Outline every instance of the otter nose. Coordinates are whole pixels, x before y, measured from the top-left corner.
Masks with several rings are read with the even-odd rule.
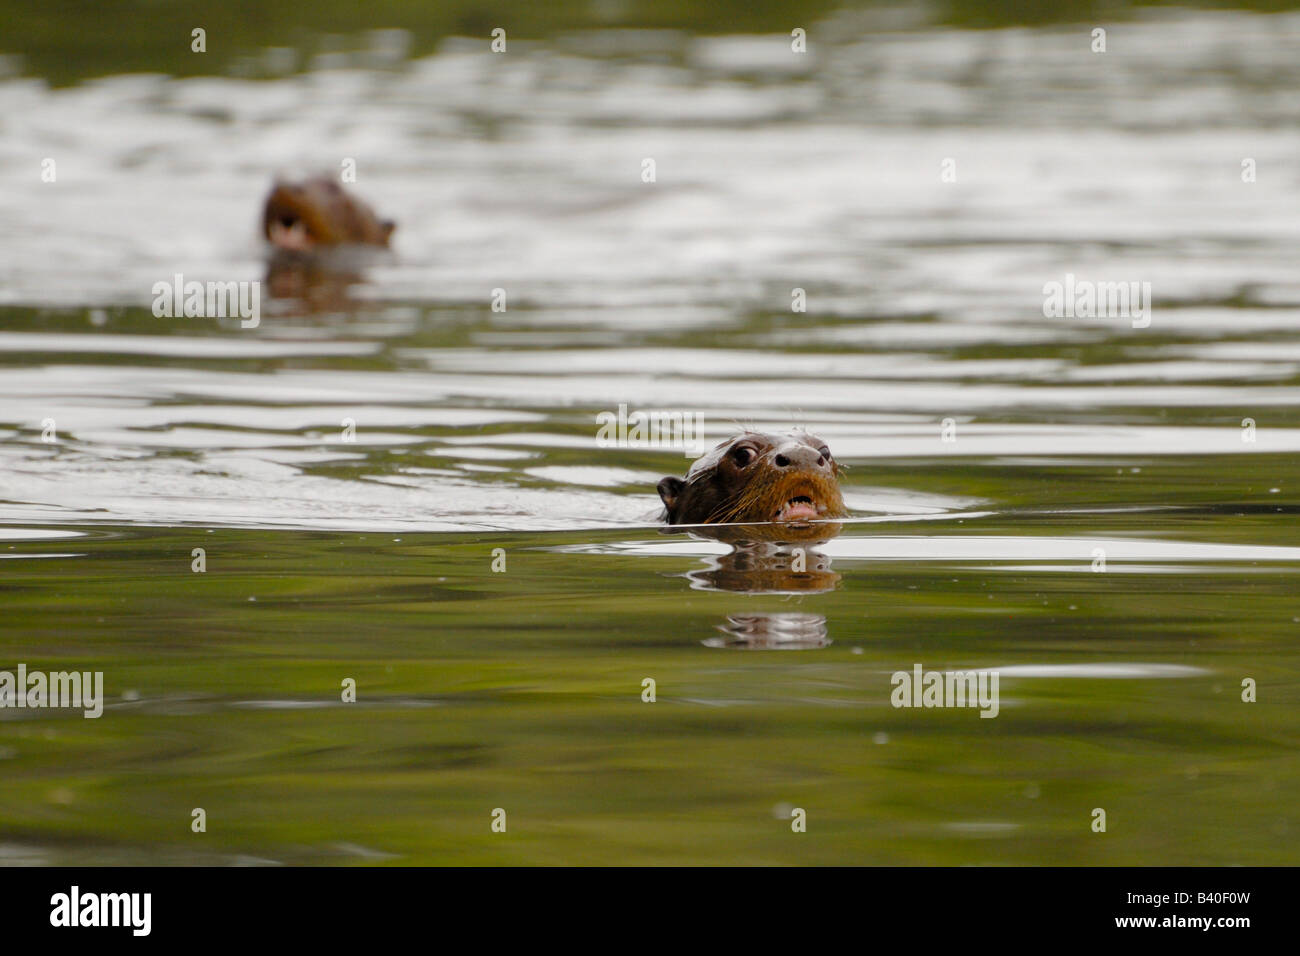
[[[815,449],[805,444],[798,442],[788,442],[777,449],[772,459],[775,466],[782,469],[793,468],[816,469],[825,467],[826,459]]]

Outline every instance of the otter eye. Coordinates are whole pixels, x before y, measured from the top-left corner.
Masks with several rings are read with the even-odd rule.
[[[744,468],[753,460],[755,453],[753,449],[747,446],[738,446],[731,451],[731,456],[735,464],[740,468]]]
[[[292,216],[284,215],[279,218],[279,224],[286,229],[292,228],[296,220]]]

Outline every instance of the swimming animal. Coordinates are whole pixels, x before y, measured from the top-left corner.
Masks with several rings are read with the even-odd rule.
[[[396,224],[391,220],[381,220],[367,204],[347,192],[333,177],[316,176],[297,182],[276,181],[265,202],[262,220],[262,233],[276,250],[303,253],[340,245],[363,245],[387,247]]]
[[[839,485],[840,468],[825,441],[802,431],[786,435],[745,432],[730,438],[694,462],[683,479],[668,475],[656,486],[665,507],[664,519],[670,524],[746,523],[776,522],[795,526],[822,519],[838,518],[847,516]]]

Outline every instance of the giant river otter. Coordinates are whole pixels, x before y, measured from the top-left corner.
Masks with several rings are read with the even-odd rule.
[[[684,478],[665,477],[657,484],[668,524],[747,523],[777,522],[798,527],[814,520],[847,516],[838,483],[839,468],[824,441],[801,431],[788,436],[746,432],[724,442],[694,462]]]
[[[294,252],[311,252],[323,247],[345,245],[365,245],[387,247],[396,223],[390,220],[380,220],[368,205],[345,192],[336,180],[327,176],[317,176],[295,183],[277,181],[265,203],[262,226],[264,236],[276,249]]]
[[[272,248],[265,279],[271,298],[299,302],[308,314],[323,312],[349,312],[357,307],[350,294],[350,286],[363,280],[362,272],[373,253],[385,250],[395,226],[391,220],[380,220],[368,205],[347,193],[333,177],[320,175],[297,182],[276,181],[264,204],[261,229]]]

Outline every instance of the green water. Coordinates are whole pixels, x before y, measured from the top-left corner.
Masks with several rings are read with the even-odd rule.
[[[873,863],[1292,864],[1300,774],[1294,715],[1300,702],[1295,584],[1299,561],[1200,563],[1145,573],[1092,572],[1087,558],[1032,572],[1009,571],[1006,561],[834,560],[839,588],[826,594],[751,594],[693,589],[685,573],[704,567],[701,556],[618,555],[615,543],[662,546],[660,533],[389,535],[91,528],[86,537],[10,545],[10,553],[79,555],[7,563],[0,657],[50,669],[104,669],[108,704],[104,717],[10,711],[0,728],[5,784],[0,811],[6,843],[45,863],[228,862],[244,857],[293,863]],[[1176,665],[1175,676],[1004,677],[996,720],[969,710],[908,710],[889,706],[893,670],[1113,664]],[[1294,543],[1296,510],[1092,516],[1095,535]],[[704,646],[732,614],[819,614],[831,643],[814,651],[759,651]],[[950,535],[1045,536],[1072,533],[1078,523],[1027,513],[963,520]],[[871,535],[914,535],[914,526],[878,524]],[[1258,681],[1258,703],[1240,701],[1241,678]],[[791,831],[791,807],[807,811],[807,832]],[[207,811],[207,833],[190,832],[193,808]],[[191,571],[191,548],[206,549],[207,572]],[[1107,833],[1090,830],[1094,807],[1108,812]],[[494,809],[506,810],[506,833],[490,831]],[[356,702],[342,703],[343,679],[356,680]],[[642,701],[643,679],[656,681],[656,701]],[[505,549],[505,571],[491,571],[494,548]]]

